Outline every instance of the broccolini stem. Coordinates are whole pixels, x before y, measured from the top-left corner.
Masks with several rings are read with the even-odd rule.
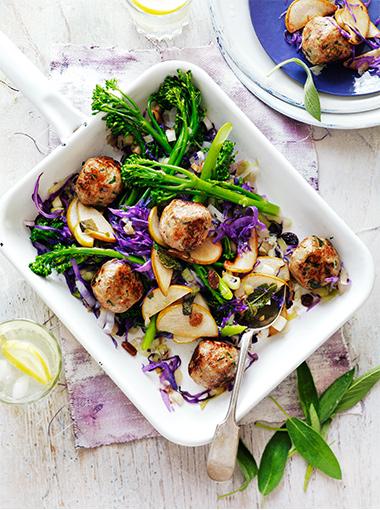
[[[155,338],[157,332],[157,328],[156,324],[157,320],[157,314],[153,316],[152,316],[150,320],[149,324],[145,332],[141,347],[144,350],[148,350],[150,347]]]
[[[227,122],[219,129],[211,145],[204,162],[201,174],[201,178],[206,180],[211,179],[213,175],[213,171],[215,168],[218,155],[222,146],[224,142],[227,138],[232,129],[232,124],[229,122]]]
[[[152,107],[153,97],[149,97],[147,105],[147,112],[151,122],[154,127],[157,131],[167,142],[171,151],[171,148],[166,135],[165,133],[157,121],[157,120],[152,110]]]

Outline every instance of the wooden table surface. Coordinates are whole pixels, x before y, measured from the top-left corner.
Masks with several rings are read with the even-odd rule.
[[[205,468],[207,448],[184,448],[160,439],[80,451],[74,450],[72,429],[67,407],[67,396],[63,382],[46,402],[24,408],[0,406],[0,507],[135,508],[256,508],[375,508],[380,503],[380,444],[378,432],[380,417],[380,386],[365,400],[363,416],[347,416],[336,419],[331,431],[331,438],[343,468],[344,478],[342,482],[335,482],[321,475],[314,476],[307,494],[302,491],[304,463],[299,457],[292,460],[281,485],[272,496],[262,499],[254,483],[249,490],[232,498],[217,502],[217,495],[226,492],[242,482],[239,474],[229,483],[217,485],[208,480]],[[93,44],[129,48],[150,48],[152,43],[136,33],[129,18],[125,0],[1,0],[0,5],[0,28],[47,74],[51,47],[55,43]],[[380,265],[380,239],[377,227],[380,223],[380,128],[355,131],[335,131],[315,130],[321,178],[320,183],[321,193],[327,201],[361,237],[373,254],[376,264]],[[39,112],[20,94],[0,81],[0,195],[43,158],[47,142],[47,125]],[[59,333],[59,325],[47,308],[5,259],[0,257],[0,321],[17,317],[26,317],[48,323]],[[359,355],[361,371],[380,363],[380,344],[378,340],[380,289],[378,279],[371,297],[366,304],[345,327],[345,334]],[[195,0],[191,25],[176,41],[178,47],[207,44],[214,39],[205,0]],[[250,427],[243,430],[243,437],[254,453],[261,452],[268,437],[267,432]],[[58,411],[57,417],[48,425]]]

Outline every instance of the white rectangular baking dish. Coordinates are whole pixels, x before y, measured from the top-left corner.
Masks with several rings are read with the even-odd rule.
[[[261,170],[258,183],[260,192],[267,194],[273,202],[280,204],[284,215],[293,219],[293,230],[302,237],[311,234],[332,237],[352,280],[351,288],[343,295],[319,306],[292,322],[286,334],[257,344],[259,359],[245,375],[238,405],[237,413],[239,420],[304,360],[309,356],[357,310],[370,293],[374,277],[373,262],[368,250],[352,231],[308,184],[209,76],[197,66],[181,61],[168,61],[151,67],[132,84],[123,84],[127,92],[141,104],[155,90],[166,75],[175,73],[178,68],[191,69],[196,83],[202,93],[209,117],[219,126],[228,120],[234,125],[233,134],[241,155],[258,160]],[[143,358],[133,358],[120,348],[115,349],[111,341],[99,328],[94,317],[70,294],[63,281],[51,278],[45,279],[38,277],[27,268],[36,255],[29,239],[29,232],[23,220],[35,218],[35,212],[31,196],[37,176],[42,172],[41,191],[43,195],[53,183],[62,179],[79,168],[84,160],[90,156],[114,153],[106,143],[105,123],[98,116],[83,124],[4,196],[0,204],[0,234],[1,250],[18,269],[40,296],[133,403],[162,435],[176,443],[189,446],[201,445],[211,441],[216,425],[224,418],[230,394],[225,394],[209,402],[205,409],[186,403],[170,414],[160,398],[156,375],[144,374],[141,369]],[[66,106],[54,92],[54,104],[58,103],[58,113],[54,120],[62,136],[68,136],[68,125],[74,126],[80,122],[80,115],[71,115],[70,121],[62,124]],[[187,374],[187,362],[195,345],[173,346],[173,352],[180,353],[183,361],[183,387],[191,391],[198,390]],[[51,119],[52,113],[46,110],[46,97],[52,97],[50,93],[39,101],[39,105]],[[0,57],[0,64],[17,81],[11,64],[2,62]],[[29,91],[29,95],[36,102],[35,96]]]

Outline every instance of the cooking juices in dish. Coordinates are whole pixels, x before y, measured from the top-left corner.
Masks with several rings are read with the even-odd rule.
[[[59,376],[61,365],[61,351],[56,339],[43,327],[29,320],[14,320],[0,324],[0,400],[7,403],[21,404],[38,400],[48,393],[55,385]]]
[[[120,162],[104,155],[96,155],[84,162],[81,169],[53,187],[44,201],[39,195],[39,176],[32,196],[39,215],[27,224],[31,230],[31,240],[39,254],[29,268],[45,278],[55,272],[63,275],[71,292],[96,316],[99,325],[115,344],[124,347],[129,354],[144,356],[143,372],[158,376],[159,393],[170,411],[185,401],[191,404],[203,402],[231,387],[235,373],[240,336],[247,327],[260,327],[275,310],[282,310],[274,324],[260,332],[253,341],[262,341],[284,331],[292,319],[326,299],[330,299],[347,287],[349,280],[339,256],[331,241],[323,236],[311,235],[301,241],[290,229],[290,221],[281,217],[280,208],[257,190],[256,177],[260,170],[257,164],[238,159],[238,146],[229,138],[232,126],[228,121],[217,129],[207,115],[207,107],[189,72],[178,71],[176,76],[168,76],[141,111],[132,98],[123,93],[114,79],[94,89],[92,108],[94,113],[101,112],[109,130],[111,143],[120,150]],[[171,353],[172,342],[194,345],[193,355],[188,367],[183,367],[180,355]],[[181,370],[187,370],[199,387],[199,392],[191,393],[181,386]],[[251,346],[249,366],[258,358]]]

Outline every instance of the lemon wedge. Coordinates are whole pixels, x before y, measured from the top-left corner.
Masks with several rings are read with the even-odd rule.
[[[142,11],[149,14],[158,15],[164,15],[172,13],[177,11],[181,9],[186,3],[186,1],[180,0],[131,0],[132,4],[133,4]]]
[[[49,384],[52,380],[52,375],[50,371],[48,362],[42,352],[32,344],[28,342],[17,340],[7,340],[1,344],[1,351],[3,356],[9,363],[22,372],[44,385]]]

